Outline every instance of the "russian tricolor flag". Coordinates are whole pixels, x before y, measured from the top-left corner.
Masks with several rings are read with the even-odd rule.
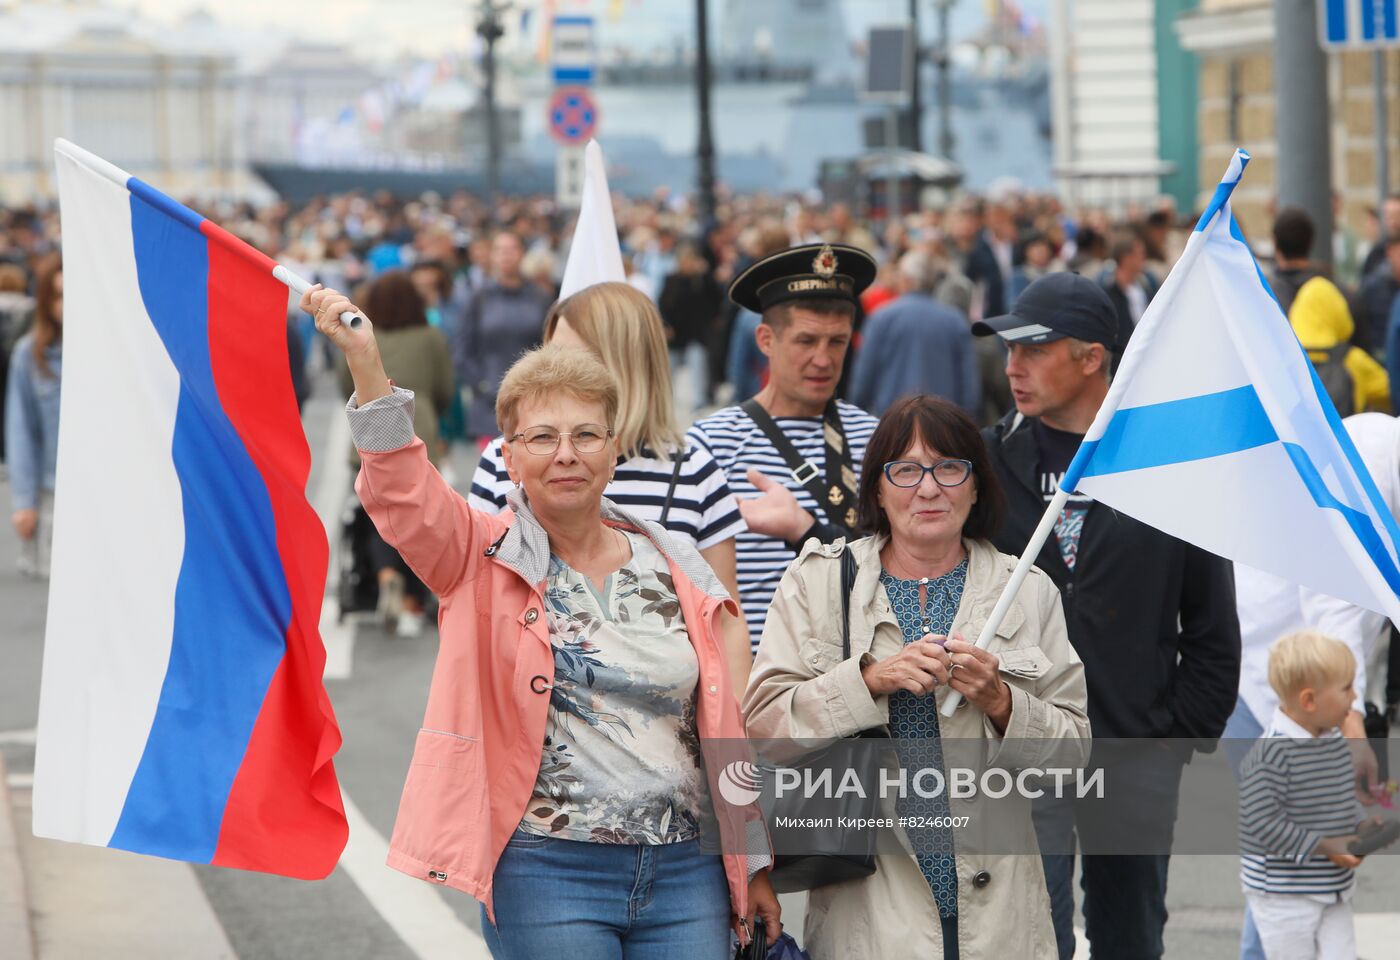
[[[56,141],[65,270],[65,350],[53,553],[33,798],[35,835],[311,879],[332,872],[348,833],[332,759],[341,737],[321,679],[325,657],[317,629],[329,555],[324,529],[304,496],[311,460],[293,394],[286,344],[287,287],[273,277],[274,262],[191,211],[70,142]]]

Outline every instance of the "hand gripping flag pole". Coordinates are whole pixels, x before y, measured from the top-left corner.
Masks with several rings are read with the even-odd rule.
[[[289,270],[285,265],[277,264],[272,271],[273,276],[297,293],[303,295],[314,286],[310,282]],[[360,315],[350,311],[341,312],[340,319],[341,323],[353,329],[359,329],[364,319]]]

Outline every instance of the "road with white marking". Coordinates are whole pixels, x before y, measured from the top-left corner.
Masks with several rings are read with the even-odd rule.
[[[383,864],[434,661],[436,633],[409,640],[389,635],[368,620],[339,622],[330,603],[321,623],[328,650],[326,683],[345,737],[336,765],[350,821],[350,841],[338,868],[326,881],[311,883],[38,840],[27,836],[45,604],[44,588],[15,574],[13,533],[6,523],[0,531],[0,744],[6,767],[29,904],[41,958],[54,960],[95,956],[262,960],[425,960],[448,956],[470,960],[487,957],[476,903],[463,894],[406,877]],[[1234,960],[1242,908],[1235,856],[1176,857],[1171,871],[1167,956],[1199,960]],[[308,495],[333,532],[351,479],[345,456],[348,434],[333,385],[322,377],[305,416],[315,464]],[[1393,957],[1400,930],[1400,856],[1377,856],[1362,869],[1356,901],[1362,958]],[[464,453],[454,460],[459,487],[469,482],[471,457]],[[788,913],[792,923],[801,907],[795,902]],[[8,502],[8,488],[0,483],[0,497]],[[0,957],[12,955],[0,942]]]

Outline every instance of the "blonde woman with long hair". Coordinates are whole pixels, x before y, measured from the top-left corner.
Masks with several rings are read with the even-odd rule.
[[[555,304],[546,318],[543,341],[582,348],[599,357],[618,382],[619,404],[614,430],[619,456],[616,473],[603,493],[611,502],[641,518],[661,523],[674,536],[693,542],[732,597],[738,598],[734,537],[746,527],[724,473],[704,449],[687,443],[675,418],[668,347],[659,313],[650,299],[624,282],[594,284]],[[498,437],[485,449],[474,475],[468,501],[474,509],[499,514],[513,485],[501,451],[503,438]],[[748,631],[742,620],[725,614],[723,628],[728,663],[736,692],[743,693],[752,659]]]

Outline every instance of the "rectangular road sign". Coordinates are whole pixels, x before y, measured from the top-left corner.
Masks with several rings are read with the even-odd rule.
[[[1400,0],[1318,0],[1319,40],[1324,48],[1333,51],[1384,48],[1400,46],[1400,26],[1397,22],[1397,6]]]
[[[585,170],[585,145],[562,146],[558,151],[556,165],[556,203],[563,209],[576,210],[580,207],[584,188]]]
[[[914,40],[912,31],[906,23],[896,25],[871,27],[868,34],[866,76],[864,95],[866,99],[902,103],[909,97],[914,82]]]
[[[593,84],[595,71],[594,18],[590,16],[567,15],[554,17],[551,35],[553,80],[555,86],[577,85],[588,86]]]

